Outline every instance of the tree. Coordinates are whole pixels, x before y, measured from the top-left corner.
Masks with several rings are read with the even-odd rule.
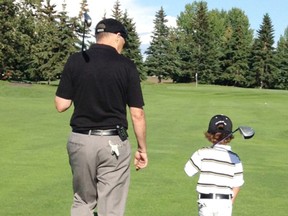
[[[274,56],[275,51],[273,46],[274,42],[274,32],[270,16],[266,13],[263,18],[263,22],[260,26],[260,28],[257,32],[258,36],[255,40],[253,47],[252,55],[251,60],[251,69],[254,74],[255,79],[255,83],[252,84],[252,87],[269,88],[275,88],[277,76],[276,64]]]
[[[139,70],[139,75],[141,80],[145,80],[146,78],[146,74],[145,72],[143,63],[143,59],[140,48],[141,43],[138,35],[136,29],[136,25],[133,21],[133,19],[128,17],[128,12],[123,13],[120,7],[121,7],[119,0],[117,0],[113,8],[112,13],[112,17],[122,23],[126,29],[128,34],[128,38],[126,39],[125,46],[122,52],[122,54],[133,61],[136,65],[138,72]]]
[[[169,36],[169,28],[165,24],[169,21],[166,19],[166,15],[162,6],[160,10],[156,12],[155,18],[153,22],[154,24],[154,29],[151,43],[147,50],[144,52],[148,55],[147,56],[145,63],[145,68],[146,66],[148,75],[156,75],[158,78],[158,80],[160,83],[163,77],[164,79],[169,77],[169,73],[168,72],[170,63],[167,55],[169,47],[168,34]]]
[[[113,7],[112,12],[113,15],[111,16],[115,19],[121,21],[123,17],[123,13],[121,9],[121,5],[119,0],[116,0],[116,1]]]
[[[88,13],[89,12],[87,0],[81,0],[80,4],[80,8],[79,13],[77,18],[72,18],[72,19],[74,23],[74,34],[77,35],[78,38],[82,38],[81,42],[79,39],[76,43],[76,45],[80,51],[80,48],[82,51],[82,47],[83,45],[83,50],[86,50],[91,44],[88,39],[91,32],[90,28],[87,27],[85,23],[84,17],[84,13]]]
[[[288,60],[287,62],[288,56],[288,27],[287,27],[284,32],[284,35],[281,35],[279,40],[277,44],[276,56],[277,62],[277,66],[278,72],[277,81],[275,87],[275,88],[282,89],[288,89]]]
[[[69,18],[67,14],[66,8],[66,4],[64,2],[62,5],[62,11],[59,13],[58,18],[58,22],[57,26],[59,35],[59,37],[57,41],[58,48],[58,52],[55,53],[55,59],[58,59],[58,63],[54,70],[53,74],[60,75],[67,60],[70,55],[80,49],[77,46],[80,42],[75,32],[76,30],[75,22],[77,22],[76,18]]]
[[[62,66],[62,62],[59,62],[59,51],[60,35],[58,29],[57,17],[57,13],[55,9],[56,5],[50,3],[50,0],[46,0],[45,4],[38,8],[38,16],[37,18],[38,24],[36,27],[37,36],[36,34],[36,44],[32,48],[32,52],[33,58],[31,62],[31,67],[29,70],[30,74],[30,78],[37,81],[45,80],[49,82],[54,79],[59,72],[59,68]]]
[[[4,71],[1,73],[8,73],[11,75],[9,76],[17,77],[17,69],[15,68],[16,62],[15,58],[14,58],[17,54],[17,47],[15,47],[15,43],[18,43],[17,38],[17,28],[16,30],[17,22],[17,15],[19,11],[19,7],[18,6],[15,2],[14,0],[3,0],[0,5],[0,46],[1,50],[0,55],[0,69]]]
[[[251,51],[251,47],[253,40],[253,31],[248,27],[250,26],[248,18],[242,10],[236,8],[232,8],[228,13],[226,17],[226,28],[224,38],[224,47],[222,59],[222,70],[221,81],[219,84],[229,85],[243,87],[247,86],[248,81],[246,78],[249,71],[249,63],[248,58]]]
[[[141,81],[146,79],[146,73],[144,68],[143,59],[140,48],[141,43],[138,35],[136,31],[136,25],[131,18],[128,17],[127,11],[126,10],[123,16],[122,21],[122,22],[126,28],[126,29],[128,33],[128,37],[125,43],[125,47],[122,53],[125,56],[133,61],[136,65],[139,72],[140,77]]]
[[[180,59],[182,60],[181,69],[186,76],[186,81],[197,81],[197,82],[210,84],[214,83],[216,78],[215,74],[219,73],[219,51],[217,48],[219,45],[218,41],[216,37],[215,30],[211,24],[213,16],[209,17],[207,6],[206,2],[201,1],[199,2],[194,2],[185,6],[185,12],[181,13],[177,21],[178,28],[180,31],[180,40],[179,51]]]
[[[196,18],[196,14],[197,6],[195,2],[194,3],[185,5],[185,11],[180,13],[180,14],[177,19],[177,27],[176,31],[178,36],[177,45],[177,52],[179,56],[180,62],[180,67],[179,74],[174,74],[173,80],[179,82],[190,82],[192,81],[195,74],[196,74],[193,63],[193,57],[192,53],[193,51],[193,47],[196,47],[193,37],[193,35],[195,31],[194,21]]]
[[[212,26],[209,19],[208,12],[207,3],[202,1],[196,3],[196,11],[195,18],[194,23],[195,21],[193,32],[193,38],[195,46],[193,48],[192,54],[193,56],[195,72],[195,77],[199,79],[199,83],[211,84],[215,83],[216,76],[215,75],[219,70],[219,65],[217,49],[216,50],[217,44],[214,39],[214,35],[212,31]]]

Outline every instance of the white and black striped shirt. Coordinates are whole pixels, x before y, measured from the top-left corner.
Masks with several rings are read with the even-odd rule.
[[[200,174],[196,190],[198,193],[202,193],[209,194],[207,193],[229,194],[233,195],[232,188],[241,186],[244,184],[243,175],[243,167],[240,159],[238,155],[231,151],[231,146],[225,145],[217,144],[213,147],[207,147],[200,149],[194,153],[186,164],[184,169],[187,175],[191,177],[200,171]]]

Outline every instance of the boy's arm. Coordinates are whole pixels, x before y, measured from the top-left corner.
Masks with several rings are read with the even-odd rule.
[[[196,152],[195,152],[187,162],[184,167],[184,170],[186,174],[190,177],[194,176],[194,175],[200,171],[201,162],[201,158],[198,151]]]
[[[240,190],[240,187],[234,187],[233,190],[232,205],[234,203],[237,196]]]

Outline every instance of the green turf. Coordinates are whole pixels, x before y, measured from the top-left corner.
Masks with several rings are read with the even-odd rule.
[[[195,86],[191,84],[153,84],[143,83],[148,129],[149,167],[138,172],[131,170],[132,175],[130,189],[126,211],[126,216],[149,215],[147,216],[197,215],[196,195],[195,186],[198,178],[188,178],[183,171],[183,166],[194,151],[203,146],[210,145],[202,136],[212,115],[222,113],[228,115],[233,121],[235,127],[242,125],[252,126],[256,132],[255,137],[250,140],[243,140],[238,133],[232,143],[233,150],[239,154],[243,162],[245,174],[245,183],[234,206],[234,216],[266,216],[274,215],[283,216],[287,215],[288,173],[288,129],[287,125],[288,117],[288,91],[280,91],[212,86]],[[43,85],[21,85],[0,81],[0,143],[1,147],[0,156],[0,215],[34,216],[38,215],[47,216],[60,216],[69,215],[72,197],[71,180],[71,175],[66,152],[66,140],[70,130],[68,125],[72,109],[62,114],[56,112],[53,101],[56,87]],[[135,150],[135,139],[131,128],[129,128],[130,140]]]

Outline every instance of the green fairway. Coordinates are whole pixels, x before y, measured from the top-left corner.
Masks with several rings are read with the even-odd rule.
[[[229,87],[195,85],[191,84],[160,84],[142,83],[146,106],[145,109],[147,117],[149,166],[145,169],[138,172],[131,168],[131,182],[126,212],[126,216],[182,216],[197,215],[196,193],[195,188],[198,177],[190,178],[186,176],[183,169],[184,165],[194,151],[199,148],[210,144],[204,138],[203,133],[207,128],[210,118],[215,114],[227,114],[232,120],[235,128],[241,125],[245,125],[253,127],[256,133],[253,139],[243,140],[238,132],[231,144],[234,151],[238,153],[243,162],[245,183],[234,206],[234,216],[286,216],[288,209],[287,202],[288,186],[288,129],[287,125],[288,117],[288,91],[281,91],[257,89],[245,89]],[[57,86],[17,84],[0,81],[0,143],[1,147],[0,156],[0,216],[34,216],[38,215],[47,216],[69,216],[72,198],[71,174],[66,151],[66,140],[70,131],[69,120],[73,109],[61,114],[57,113],[54,107],[54,97]],[[134,154],[136,146],[134,135],[130,126],[129,132]]]

